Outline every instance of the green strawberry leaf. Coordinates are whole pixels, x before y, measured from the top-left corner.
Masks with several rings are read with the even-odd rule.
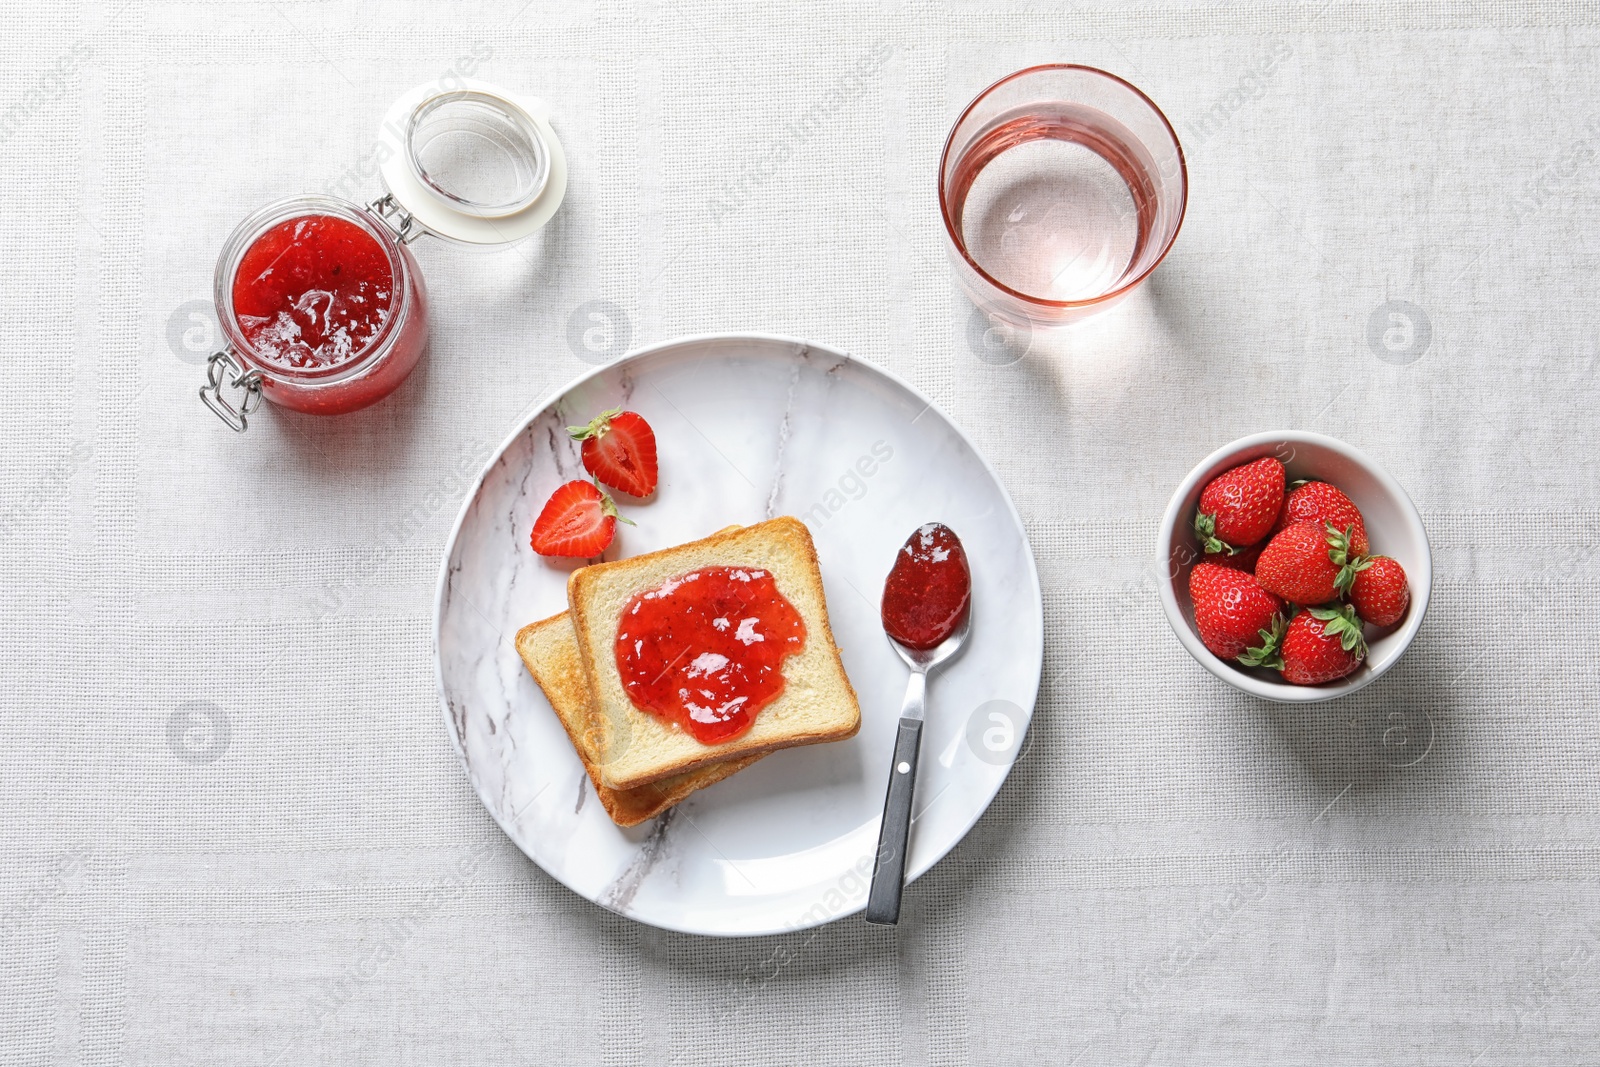
[[[609,428],[610,419],[620,415],[623,410],[619,407],[604,411],[585,426],[568,426],[567,430],[573,439],[581,441],[589,438],[602,436]]]
[[[637,525],[634,521],[619,513],[613,498],[600,487],[598,480],[594,480],[595,487],[600,490],[602,496],[601,507],[603,515],[610,516],[622,523],[632,526]]]
[[[1216,537],[1214,516],[1198,511],[1193,525],[1205,553],[1235,555],[1238,550]]]
[[[1350,542],[1353,526],[1347,526],[1342,532],[1331,523],[1326,523],[1329,560],[1338,567],[1339,571],[1335,579],[1335,586],[1340,595],[1348,595],[1357,574],[1371,566],[1372,557],[1358,556],[1351,551]]]
[[[1286,625],[1281,615],[1274,615],[1270,627],[1257,631],[1263,642],[1261,646],[1249,648],[1235,659],[1243,665],[1253,667],[1265,667],[1281,670],[1284,665],[1279,649]]]
[[[1337,608],[1327,607],[1309,609],[1314,618],[1324,623],[1323,630],[1325,635],[1338,638],[1343,649],[1348,652],[1355,652],[1363,658],[1366,653],[1361,621],[1352,605],[1347,604]]]

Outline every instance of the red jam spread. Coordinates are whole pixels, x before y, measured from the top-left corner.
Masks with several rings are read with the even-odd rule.
[[[250,346],[263,359],[289,369],[323,369],[339,365],[361,354],[381,332],[389,317],[393,300],[393,271],[383,246],[361,226],[340,217],[308,214],[279,223],[262,234],[245,252],[234,278],[232,299],[239,326]]]
[[[803,648],[807,632],[803,618],[778,589],[770,571],[747,567],[706,567],[669,580],[656,588],[635,594],[623,608],[614,650],[625,690],[636,706],[681,729],[706,745],[727,742],[751,728],[760,709],[784,692],[783,661]]]
[[[882,620],[888,635],[905,647],[918,650],[933,649],[954,633],[970,610],[971,581],[967,558],[958,536],[946,526],[932,522],[917,529],[901,548],[885,584],[882,605]]]

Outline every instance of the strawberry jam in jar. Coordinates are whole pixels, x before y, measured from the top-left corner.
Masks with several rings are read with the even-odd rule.
[[[368,406],[391,393],[414,370],[428,343],[428,299],[422,273],[412,253],[387,226],[362,209],[331,197],[305,196],[273,203],[246,220],[225,245],[216,274],[214,295],[222,329],[232,352],[258,373],[262,398],[294,410],[327,416]]]
[[[482,83],[454,78],[451,89],[421,85],[394,102],[379,131],[377,157],[385,195],[364,205],[330,196],[304,195],[271,203],[242,221],[225,243],[217,263],[213,294],[226,348],[210,357],[202,401],[230,427],[242,433],[263,400],[300,412],[330,416],[364,408],[388,396],[410,375],[428,347],[429,295],[410,243],[424,235],[479,248],[502,248],[530,236],[550,221],[565,195],[566,161],[543,101],[509,94]]]

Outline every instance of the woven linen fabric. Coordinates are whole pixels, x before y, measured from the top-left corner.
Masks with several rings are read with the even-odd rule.
[[[708,2],[41,0],[0,13],[0,436],[0,589],[0,1064],[108,1064],[1595,1064],[1600,1058],[1600,642],[1596,626],[1600,348],[1599,8],[1574,2],[1059,3],[989,0],[734,5]],[[970,837],[907,893],[906,920],[889,930],[851,919],[779,937],[727,942],[644,929],[578,898],[523,858],[477,803],[439,721],[431,653],[432,585],[465,479],[532,401],[627,346],[734,328],[818,338],[902,375],[939,400],[992,460],[1026,521],[1046,595],[1045,674],[1026,754]],[[434,300],[431,353],[399,393],[372,409],[328,421],[269,410],[235,438],[195,398],[216,333],[209,297],[216,250],[249,210],[295,192],[376,196],[374,131],[391,100],[413,85],[465,71],[548,99],[571,163],[570,195],[540,237],[495,256],[417,244]],[[1285,708],[1244,697],[1198,667],[1167,630],[1150,566],[1159,516],[1182,475],[1220,443],[1277,427],[1320,430],[1370,452],[1417,500],[1433,545],[1436,584],[1426,624],[1402,663],[1358,696],[1330,705]],[[1043,60],[1088,63],[1129,77],[1167,111],[1185,144],[1192,189],[1174,251],[1137,296],[1113,312],[998,361],[945,264],[933,173],[946,130],[968,100],[1002,74]]]

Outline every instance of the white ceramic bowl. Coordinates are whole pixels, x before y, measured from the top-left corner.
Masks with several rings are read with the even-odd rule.
[[[1428,606],[1431,583],[1431,554],[1426,534],[1416,508],[1400,485],[1366,455],[1339,440],[1310,432],[1274,431],[1241,438],[1212,453],[1189,473],[1170,500],[1158,537],[1158,570],[1163,608],[1176,635],[1197,662],[1226,683],[1258,697],[1286,703],[1318,702],[1348,695],[1371,683],[1399,661],[1420,627]],[[1275,455],[1284,463],[1289,480],[1315,478],[1333,483],[1350,497],[1362,513],[1373,553],[1394,557],[1406,570],[1412,603],[1399,625],[1370,639],[1367,659],[1358,670],[1340,680],[1320,686],[1298,686],[1283,682],[1275,670],[1247,668],[1221,659],[1205,648],[1196,630],[1188,587],[1189,572],[1202,555],[1191,526],[1202,490],[1215,475],[1252,460]]]

